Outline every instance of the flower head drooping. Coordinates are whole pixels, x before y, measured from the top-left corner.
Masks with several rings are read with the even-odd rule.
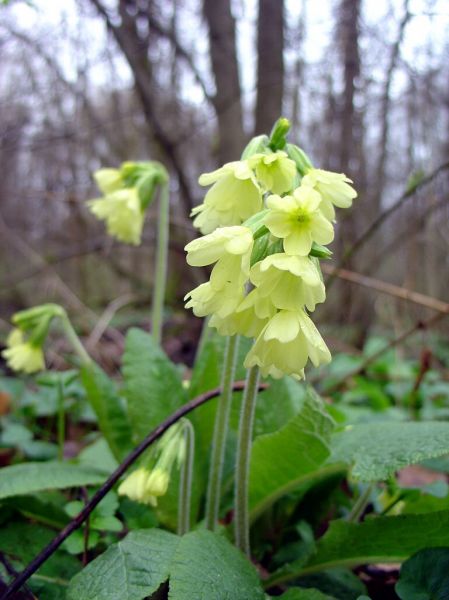
[[[255,167],[256,177],[261,183],[265,191],[269,191],[275,194],[282,194],[292,190],[297,173],[294,161],[289,158],[286,152],[280,150],[270,153],[253,155],[249,160],[251,164]]]
[[[121,173],[120,169],[108,168],[103,168],[98,170],[94,174],[94,178],[97,185],[101,192],[106,195],[112,193],[121,189],[124,187],[124,182]]]
[[[172,469],[176,462],[179,469],[185,458],[185,438],[184,433],[186,425],[185,421],[181,420],[170,428],[159,441],[156,450],[159,456],[153,468],[141,467],[130,474],[120,485],[118,489],[119,495],[125,495],[135,501],[156,507],[158,499],[166,494],[169,486]]]
[[[6,359],[8,366],[15,371],[21,371],[29,374],[45,369],[44,356],[41,345],[36,345],[25,339],[23,332],[19,329],[14,329],[9,335],[7,339],[7,349],[2,352],[2,356]]]
[[[262,375],[278,378],[285,374],[291,375],[299,379],[304,378],[304,368],[309,358],[315,366],[329,362],[331,358],[329,350],[311,320],[303,310],[293,311],[281,310],[275,314],[259,335],[247,356],[244,364],[247,369],[257,365],[261,368]]]
[[[54,318],[66,316],[63,308],[55,304],[48,303],[18,312],[12,317],[12,321],[15,327],[7,338],[7,347],[2,353],[9,367],[15,371],[21,371],[30,374],[44,369],[45,367],[43,348],[51,323]]]
[[[271,209],[265,217],[265,225],[273,235],[284,240],[284,249],[287,254],[294,255],[307,256],[312,248],[312,243],[327,244],[333,240],[334,234],[333,227],[330,221],[326,219],[319,209],[321,197],[316,191],[309,187],[301,186],[295,189],[292,195],[282,197],[275,195],[269,196],[266,203],[267,207]]]
[[[267,299],[278,309],[295,311],[299,307],[306,306],[309,311],[313,311],[317,303],[325,302],[325,289],[317,267],[310,258],[303,256],[294,256],[278,253],[269,256],[252,267],[250,275],[251,282],[255,285],[259,296]]]
[[[187,294],[186,299],[190,299],[186,305],[187,309],[191,307],[197,316],[204,316],[215,313],[222,318],[232,313],[240,302],[244,294],[244,286],[249,277],[250,258],[253,242],[252,232],[249,228],[241,226],[218,228],[212,233],[193,241],[186,246],[187,256],[187,262],[193,266],[204,266],[215,263],[209,282],[202,284]]]
[[[203,203],[193,209],[191,215],[195,217],[193,224],[204,234],[210,233],[219,227],[239,225],[262,208],[262,193],[248,160],[230,162],[214,172],[202,174],[198,182],[203,186],[213,185],[206,195]]]
[[[304,186],[309,186],[316,190],[322,197],[322,202],[319,208],[329,220],[333,220],[335,217],[334,205],[340,208],[349,208],[352,204],[353,199],[357,197],[357,193],[351,185],[352,181],[343,174],[324,170],[311,168],[301,181]]]
[[[109,194],[103,198],[91,200],[87,204],[93,214],[98,218],[105,221],[108,233],[112,236],[123,242],[139,246],[140,242],[144,220],[144,214],[141,208],[139,196],[136,188],[118,190]]]
[[[156,507],[158,498],[165,495],[168,489],[170,478],[170,474],[166,471],[159,468],[152,470],[142,467],[129,475],[121,484],[118,489],[119,495],[124,495],[137,502],[150,505]]]
[[[88,201],[87,205],[91,212],[99,219],[105,221],[108,233],[122,242],[134,245],[140,245],[146,209],[154,199],[156,187],[168,181],[168,176],[166,170],[159,162],[124,162],[120,169],[107,168],[98,170],[94,174],[94,178],[104,197]]]

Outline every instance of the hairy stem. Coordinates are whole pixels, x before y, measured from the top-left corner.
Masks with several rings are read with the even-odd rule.
[[[260,372],[258,367],[252,367],[248,372],[246,382],[244,395],[242,403],[239,426],[236,461],[234,518],[235,524],[235,543],[237,547],[249,556],[250,552],[249,527],[248,487],[249,483],[249,470],[252,440],[254,416],[256,404],[258,387],[259,376]]]
[[[64,393],[64,384],[61,376],[57,384],[57,431],[58,453],[58,460],[62,461],[64,458],[65,430],[65,426]]]
[[[167,268],[168,260],[169,226],[169,183],[161,185],[159,199],[159,209],[157,247],[155,262],[155,276],[153,293],[152,316],[152,334],[155,341],[159,344],[162,336],[163,316]]]
[[[82,344],[80,339],[72,325],[69,319],[66,316],[62,318],[62,325],[65,333],[74,350],[79,357],[81,361],[84,365],[90,365],[92,362],[92,360]]]
[[[369,502],[372,492],[374,488],[374,484],[369,484],[360,494],[353,506],[348,516],[347,520],[350,522],[357,523],[363,514]]]
[[[183,535],[189,532],[190,528],[191,498],[194,455],[194,450],[195,436],[193,427],[189,420],[185,420],[184,430],[185,442],[185,455],[181,470],[178,515],[178,534]]]
[[[227,339],[222,378],[222,394],[218,401],[214,427],[208,485],[206,502],[205,519],[207,528],[213,531],[216,529],[218,522],[221,493],[223,468],[228,428],[230,410],[232,401],[232,388],[235,372],[236,361],[238,352],[238,336],[232,336]]]

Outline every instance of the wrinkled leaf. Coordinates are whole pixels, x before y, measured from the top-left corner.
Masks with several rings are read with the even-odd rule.
[[[253,519],[283,495],[299,486],[305,477],[316,471],[329,456],[329,441],[333,426],[333,422],[324,409],[318,396],[310,389],[304,406],[298,415],[294,416],[285,426],[276,432],[260,436],[254,441],[251,455],[249,493],[249,502],[251,513]]]
[[[332,436],[332,460],[345,462],[353,465],[352,470],[353,477],[364,482],[385,480],[400,468],[449,453],[449,423],[439,422],[407,422],[403,423],[381,422],[380,423],[360,424],[350,426]]]
[[[81,378],[86,391],[87,397],[97,417],[99,427],[111,450],[115,458],[119,461],[132,449],[131,430],[125,409],[113,382],[100,367],[94,364],[92,366],[84,367],[81,372]]]
[[[107,551],[93,561],[72,579],[67,594],[67,600],[141,600],[157,590],[160,585],[168,578],[170,565],[175,550],[179,542],[178,536],[158,529],[133,531],[122,541],[109,547]]]
[[[22,495],[43,490],[68,488],[72,487],[92,485],[98,485],[104,482],[105,472],[75,464],[55,461],[36,463],[31,462],[0,468],[0,499],[18,495]]]
[[[190,600],[204,598],[208,600],[264,600],[264,595],[256,570],[243,554],[224,538],[211,532],[203,530],[190,533],[182,537],[173,559],[169,584],[169,600]]]
[[[428,548],[420,551],[413,556],[404,563],[401,568],[399,580],[395,587],[395,591],[402,600],[449,600],[449,547],[445,548]]]
[[[177,368],[167,357],[150,335],[136,328],[132,328],[127,333],[123,361],[123,373],[125,385],[125,394],[127,399],[129,420],[131,424],[134,441],[139,442],[146,436],[158,425],[186,401],[186,394]]]

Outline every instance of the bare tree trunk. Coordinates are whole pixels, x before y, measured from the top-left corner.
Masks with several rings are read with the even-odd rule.
[[[276,119],[281,116],[284,91],[284,64],[283,60],[284,42],[284,0],[259,0],[258,34],[257,43],[258,62],[257,71],[257,94],[255,116],[255,129],[254,134],[268,133]]]
[[[391,87],[400,52],[400,48],[406,26],[411,17],[409,10],[409,0],[404,0],[403,15],[400,23],[396,40],[392,46],[381,100],[380,119],[381,131],[379,143],[379,154],[374,177],[373,193],[370,197],[370,214],[375,216],[380,208],[382,193],[384,189],[386,178],[385,170],[387,159],[389,128],[389,117],[391,101]]]
[[[231,5],[230,0],[204,0],[203,10],[209,31],[210,52],[216,88],[216,93],[212,100],[217,116],[220,142],[219,159],[222,163],[236,160],[242,152],[245,138],[243,130],[243,122],[240,87],[236,49],[236,43],[235,22],[231,12]]]
[[[356,109],[355,102],[357,80],[360,74],[359,27],[361,0],[342,0],[339,8],[337,32],[340,44],[341,58],[343,65],[343,90],[339,110],[339,122],[340,126],[338,155],[336,167],[338,171],[347,173],[355,182],[363,201],[362,161],[363,147],[363,129],[361,115]],[[363,298],[363,292],[358,292],[356,297],[351,287],[343,283],[340,287],[339,304],[342,309],[339,315],[339,319],[342,324],[348,325],[353,324],[356,328],[357,341],[361,344],[371,321],[372,314],[371,305],[368,298]],[[340,233],[338,237],[339,245],[338,249],[340,257],[344,256],[345,247],[352,244],[356,238],[360,218],[358,212],[361,208],[341,215]],[[352,260],[346,263],[349,268],[357,270],[357,260]]]

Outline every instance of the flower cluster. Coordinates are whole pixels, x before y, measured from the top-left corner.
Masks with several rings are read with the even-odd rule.
[[[51,323],[55,318],[64,318],[66,314],[63,308],[55,304],[45,304],[36,307],[18,312],[13,316],[12,321],[15,327],[8,336],[7,341],[7,348],[2,352],[2,356],[6,359],[8,366],[15,371],[22,371],[30,374],[44,369],[45,365],[43,347],[48,334]]]
[[[120,485],[118,489],[119,495],[124,495],[137,502],[150,505],[156,507],[158,498],[164,496],[168,490],[172,469],[175,463],[180,467],[184,461],[186,449],[184,430],[185,426],[185,420],[181,420],[170,428],[158,442],[155,452],[159,454],[158,459],[154,463],[153,469],[147,466],[142,466],[131,473]]]
[[[153,162],[124,162],[120,169],[104,168],[95,172],[94,178],[104,197],[88,201],[87,205],[92,213],[99,219],[105,221],[108,233],[112,236],[123,242],[135,245],[140,244],[146,209],[154,198],[157,185],[166,184],[168,180],[167,172],[161,163]]]
[[[264,376],[280,377],[285,374],[304,378],[304,368],[309,359],[316,366],[330,361],[329,350],[309,315],[326,297],[318,258],[332,254],[324,247],[334,239],[335,207],[348,208],[357,195],[346,175],[313,168],[305,153],[295,146],[286,145],[287,152],[278,149],[272,150],[267,142],[263,151],[251,154],[240,161],[229,163],[216,171],[200,176],[200,185],[212,185],[202,204],[193,210],[194,224],[205,235],[186,245],[187,261],[192,266],[214,265],[209,280],[188,293],[186,306],[198,316],[210,316],[209,325],[223,335],[242,335],[256,339],[245,360],[245,367],[259,366]]]

